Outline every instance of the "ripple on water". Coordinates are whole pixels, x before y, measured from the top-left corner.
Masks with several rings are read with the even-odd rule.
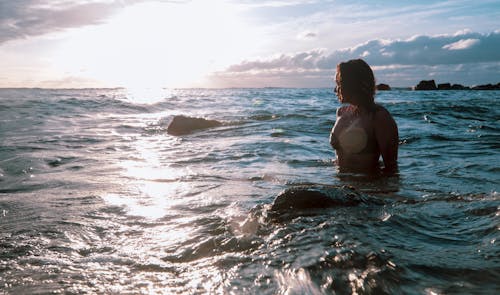
[[[342,174],[331,167],[334,154],[328,143],[328,133],[335,120],[336,103],[331,101],[331,89],[270,89],[178,90],[149,104],[138,101],[121,90],[38,90],[0,90],[1,99],[0,152],[0,283],[2,291],[13,294],[34,293],[146,294],[165,293],[196,294],[231,293],[239,294],[316,293],[358,294],[493,293],[498,290],[499,258],[499,204],[495,164],[498,157],[497,92],[434,92],[394,91],[379,93],[377,98],[394,116],[400,129],[400,176],[388,179]],[[312,187],[320,184],[353,186],[360,195],[355,205],[291,211],[274,217],[269,207],[281,190],[298,185]],[[169,120],[175,113],[210,118],[226,123],[220,127],[178,138],[164,134]]]

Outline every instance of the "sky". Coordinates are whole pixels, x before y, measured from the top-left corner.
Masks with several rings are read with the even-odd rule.
[[[133,0],[54,0],[50,1],[30,0],[0,0],[0,87],[84,88],[89,87],[117,87],[140,88],[163,87],[331,87],[337,63],[361,57],[372,66],[378,83],[386,83],[394,87],[410,87],[422,80],[435,79],[437,84],[446,82],[473,85],[500,82],[500,1],[456,0],[445,1],[369,0],[322,0],[193,0],[189,1]]]

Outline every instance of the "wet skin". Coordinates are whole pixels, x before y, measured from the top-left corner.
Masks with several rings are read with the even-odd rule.
[[[340,103],[347,103],[351,105],[340,107],[337,111],[337,118],[330,136],[330,143],[336,151],[337,157],[337,163],[341,171],[354,172],[376,172],[380,171],[379,159],[382,155],[383,163],[383,172],[390,173],[394,173],[397,169],[398,137],[398,132],[396,123],[388,111],[380,105],[374,104],[370,110],[366,109],[356,102],[361,100],[344,89],[337,86],[336,90]]]

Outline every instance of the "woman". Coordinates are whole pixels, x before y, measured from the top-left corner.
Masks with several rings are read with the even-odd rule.
[[[330,143],[336,151],[337,161],[340,171],[372,173],[380,171],[379,159],[382,155],[384,165],[382,172],[390,174],[395,173],[397,169],[398,143],[398,131],[396,123],[388,111],[383,107],[374,103],[375,87],[375,80],[372,70],[366,62],[360,59],[341,63],[337,65],[336,82],[336,93],[340,102],[350,105],[338,107],[336,121],[330,135]]]

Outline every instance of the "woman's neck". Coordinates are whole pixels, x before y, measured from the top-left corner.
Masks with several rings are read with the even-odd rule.
[[[357,113],[361,114],[372,113],[375,109],[377,104],[373,103],[369,105],[364,105],[351,103],[351,106],[354,108]]]

